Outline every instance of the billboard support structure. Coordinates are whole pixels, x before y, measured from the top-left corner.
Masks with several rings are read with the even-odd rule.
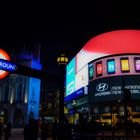
[[[130,98],[129,98],[131,95],[130,91],[126,89],[125,88],[125,81],[126,80],[122,79],[122,85],[123,95],[124,109],[124,130],[126,137],[127,140],[129,139],[128,136],[128,127],[129,129],[128,124],[128,107],[127,109],[128,105],[128,101],[130,101]]]

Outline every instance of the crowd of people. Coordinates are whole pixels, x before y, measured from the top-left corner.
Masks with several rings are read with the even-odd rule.
[[[33,119],[30,119],[28,125],[27,123],[24,127],[23,136],[24,134],[24,140],[37,140],[40,135],[41,140],[47,140],[47,138],[51,136],[52,138],[52,140],[60,140],[60,125],[57,121],[57,120],[54,121],[51,125],[51,127],[47,121],[43,121],[45,122],[41,124],[38,124],[38,121]],[[68,121],[69,120],[66,120],[64,126],[64,140],[71,140],[72,128]]]
[[[47,138],[51,136],[52,138],[52,140],[60,140],[61,138],[61,132],[60,124],[59,124],[56,119],[51,126],[51,128],[48,122],[46,121],[40,125],[38,125],[38,121],[31,119],[27,125],[25,125],[23,133],[24,135],[24,140],[37,140],[37,139],[39,136],[39,129],[41,133],[40,134],[41,140],[47,140]],[[71,140],[72,138],[72,134],[75,133],[86,133],[84,132],[88,131],[88,133],[96,134],[98,131],[98,127],[97,123],[93,118],[87,125],[85,119],[82,119],[79,124],[75,125],[70,124],[68,120],[66,119],[64,123],[64,130],[63,139],[66,140]]]
[[[40,124],[38,120],[33,119],[29,119],[28,125],[27,123],[24,127],[23,133],[24,139],[25,140],[37,140],[39,136],[41,139],[42,140],[47,140],[48,137],[52,137],[52,140],[60,140],[61,138],[61,130],[60,125],[57,120],[53,120],[55,121],[50,125],[46,120],[42,123]],[[64,138],[62,139],[67,140],[72,140],[73,133],[74,134],[90,134],[95,135],[100,132],[106,130],[112,131],[113,130],[112,126],[105,125],[103,126],[95,120],[95,116],[94,118],[93,116],[91,120],[87,122],[87,119],[81,118],[79,121],[76,125],[70,124],[68,120],[66,119],[64,123],[64,135],[63,133]],[[5,140],[9,140],[9,139],[11,135],[11,123],[9,122],[3,125],[4,124],[0,122],[0,140],[1,140],[2,134],[5,139]],[[132,133],[134,129],[134,133],[139,133],[140,127],[140,125],[136,123],[135,124],[131,122],[131,124],[129,121],[128,126],[128,130],[132,130],[128,133],[130,134],[130,132]],[[116,123],[115,131],[119,130],[123,130],[123,126],[122,126],[118,123],[117,125]]]

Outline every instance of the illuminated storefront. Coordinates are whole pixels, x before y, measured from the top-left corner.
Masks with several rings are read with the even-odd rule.
[[[94,112],[95,116],[96,114],[100,114],[100,117],[103,122],[107,122],[111,123],[111,113],[115,108],[116,110],[115,115],[113,116],[117,123],[117,117],[123,116],[124,112],[123,105],[124,98],[123,95],[124,89],[130,90],[131,98],[128,105],[128,106],[130,113],[130,117],[134,122],[138,120],[133,118],[134,115],[136,119],[136,114],[139,114],[139,110],[134,109],[140,106],[140,103],[138,103],[138,100],[140,100],[140,83],[139,78],[140,80],[140,74],[138,70],[139,66],[138,68],[139,63],[137,63],[137,61],[140,57],[140,55],[138,54],[123,54],[125,55],[121,54],[119,55],[107,56],[94,61],[89,64],[89,71],[95,71],[95,72],[89,75],[89,101],[93,108],[100,108],[100,110],[98,113]],[[97,68],[99,63],[102,64],[102,70],[103,68],[102,74],[101,72],[99,76],[98,68]],[[105,111],[108,106],[108,110],[107,112]],[[95,69],[93,70],[90,69]]]

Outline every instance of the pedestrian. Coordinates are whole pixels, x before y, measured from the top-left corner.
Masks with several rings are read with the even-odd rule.
[[[47,140],[49,128],[49,126],[47,122],[46,121],[43,125],[42,123],[41,130],[41,140]]]
[[[29,125],[27,124],[25,124],[23,132],[24,138],[24,140],[29,140]]]
[[[72,127],[68,120],[69,119],[67,119],[64,125],[64,140],[71,140],[72,138]]]
[[[4,131],[5,140],[9,140],[9,139],[11,135],[11,122],[8,121],[5,126]]]
[[[3,132],[3,125],[0,119],[0,140],[1,140],[1,139]]]
[[[58,140],[59,138],[60,132],[59,123],[58,125],[57,120],[55,120],[52,127],[52,139],[54,140]]]

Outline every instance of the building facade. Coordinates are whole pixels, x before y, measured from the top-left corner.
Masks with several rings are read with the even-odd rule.
[[[8,121],[10,121],[13,127],[21,127],[26,123],[28,122],[29,117],[33,117],[34,119],[38,119],[39,117],[39,112],[40,92],[40,87],[41,82],[39,79],[27,76],[15,74],[10,74],[10,75],[0,81],[0,118],[3,123],[5,123]],[[11,59],[14,61],[18,64],[20,64],[20,65],[32,68],[41,69],[41,65],[39,61],[39,58],[35,59],[34,55],[32,53],[22,52],[21,54],[13,55],[15,56]]]
[[[140,123],[139,116],[139,99],[140,101],[139,90],[139,71],[140,47],[140,30],[119,30],[117,31],[113,31],[101,34],[89,40],[73,59],[70,62],[67,67],[66,76],[66,88],[65,105],[68,110],[69,121],[71,119],[71,115],[73,119],[72,123],[77,123],[76,120],[80,120],[80,117],[85,118],[88,122],[94,115],[98,122],[111,124],[114,125],[119,121],[123,123],[125,114],[127,109],[127,119],[135,122]],[[75,93],[80,89],[87,87],[87,95],[81,95]],[[81,107],[86,112],[81,115],[76,104],[79,100]],[[71,114],[76,114],[72,116]]]

